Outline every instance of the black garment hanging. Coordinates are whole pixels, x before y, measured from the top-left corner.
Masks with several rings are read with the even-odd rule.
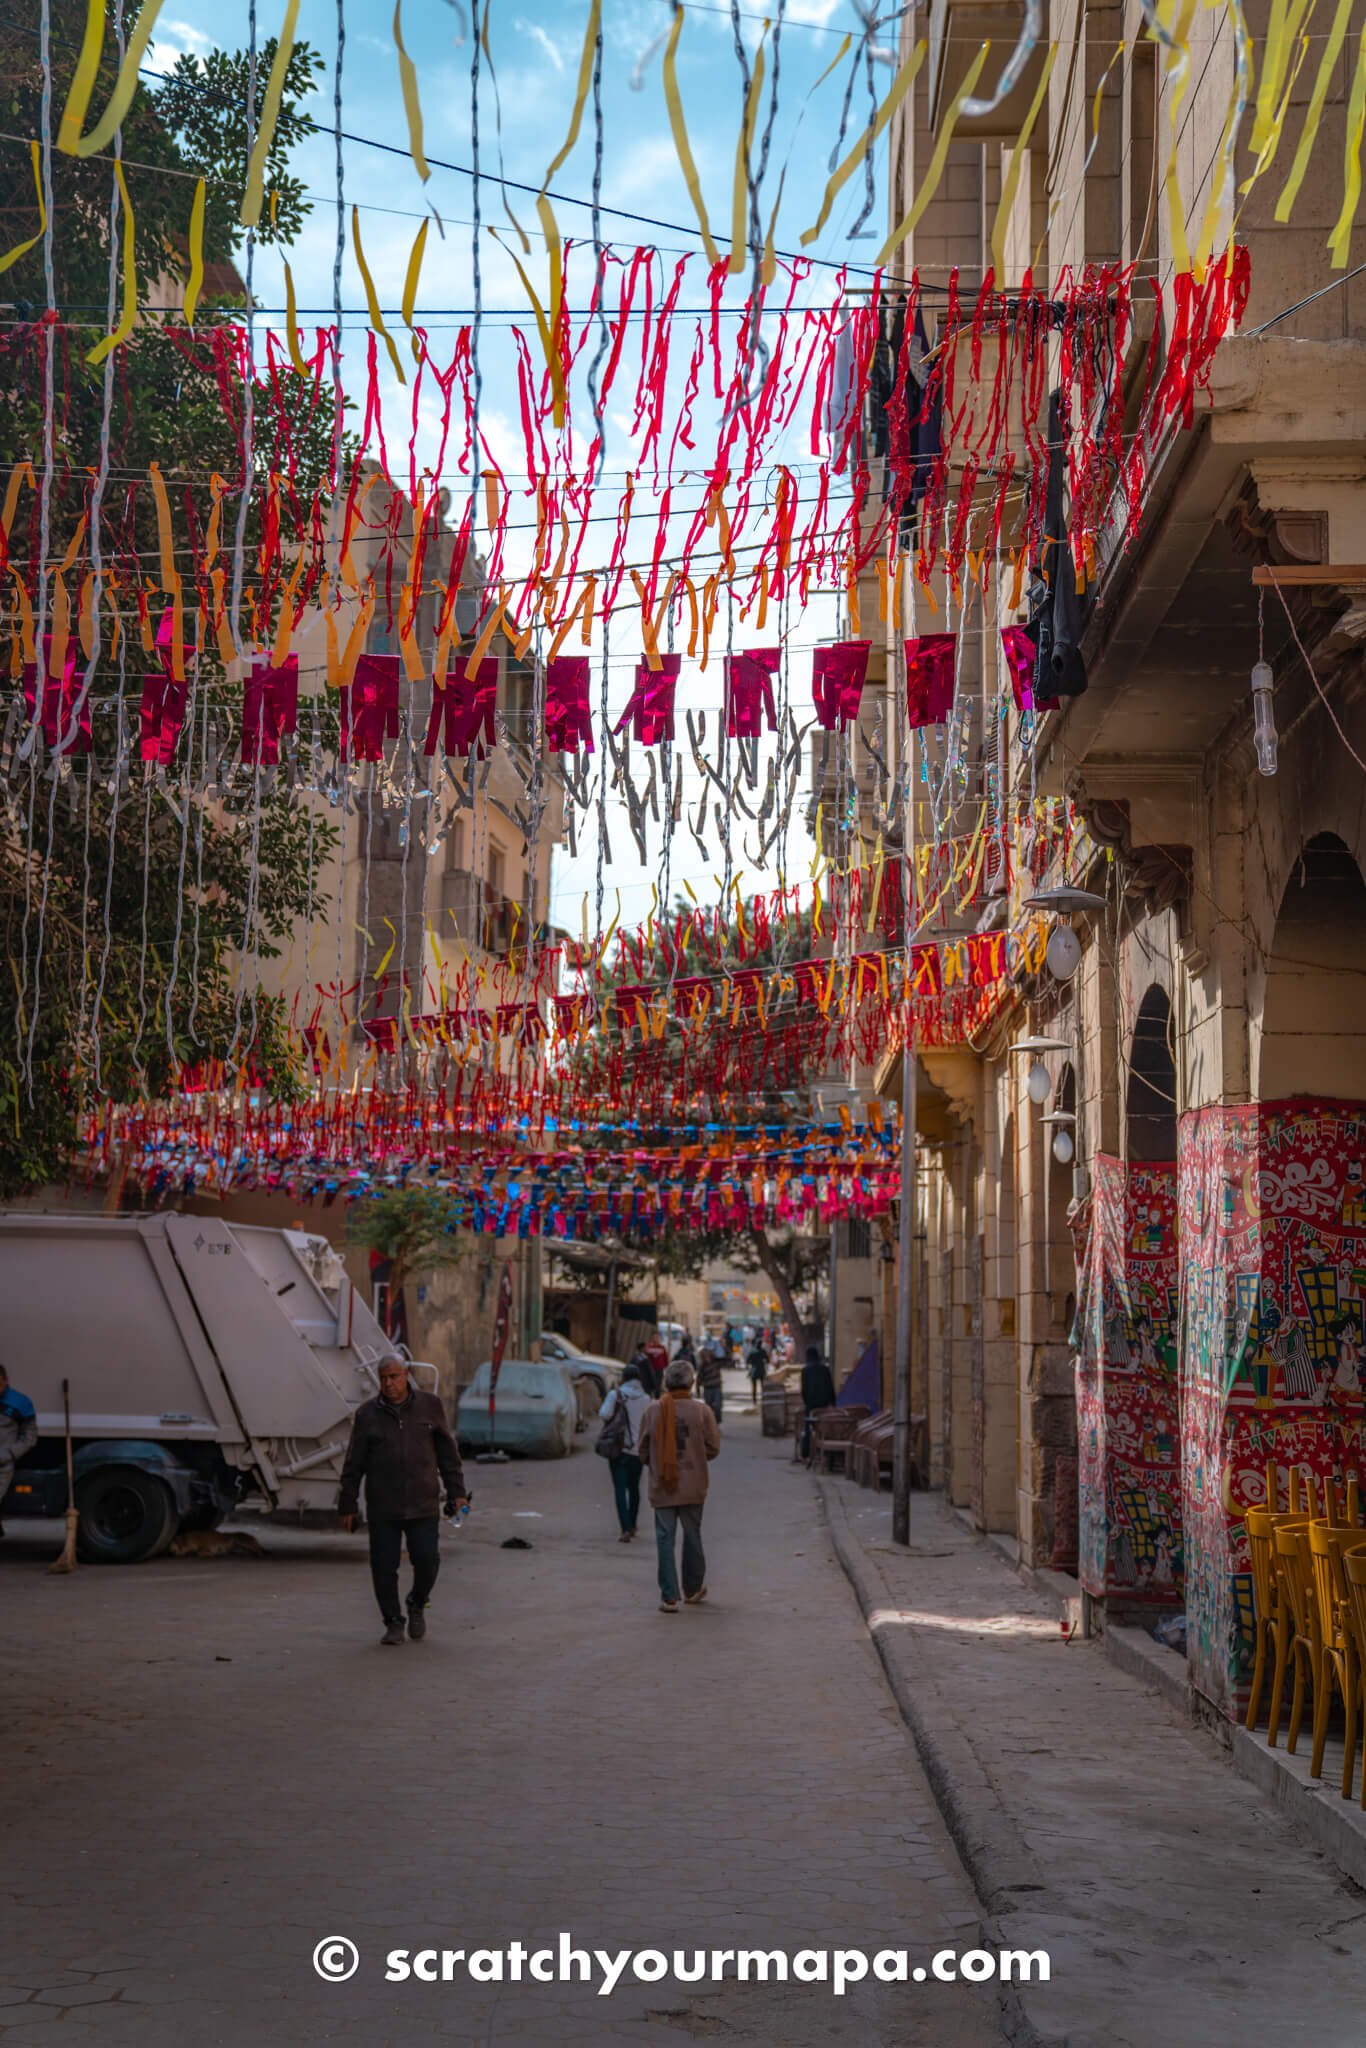
[[[1088,606],[1078,594],[1068,538],[1064,501],[1066,441],[1062,393],[1054,390],[1049,397],[1047,434],[1049,453],[1043,541],[1030,586],[1030,612],[1026,627],[1037,648],[1033,692],[1036,707],[1060,696],[1077,697],[1087,690],[1087,677],[1080,647]]]

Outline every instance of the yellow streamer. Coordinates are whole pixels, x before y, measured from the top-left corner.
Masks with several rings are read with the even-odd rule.
[[[1190,83],[1189,28],[1197,0],[1181,0],[1180,15],[1171,31],[1171,42],[1176,55],[1169,55],[1168,68],[1174,75],[1169,107],[1171,134],[1171,150],[1163,182],[1168,205],[1173,264],[1177,273],[1188,272],[1191,268],[1185,209],[1181,193],[1178,169],[1179,113]],[[1164,18],[1172,9],[1163,8]]]
[[[196,182],[191,211],[188,235],[189,267],[183,299],[183,312],[187,325],[193,327],[204,276],[203,236],[206,198],[206,180],[201,176]]]
[[[1323,51],[1316,80],[1306,112],[1299,142],[1290,172],[1276,205],[1274,220],[1281,224],[1288,221],[1307,168],[1310,152],[1319,131],[1323,106],[1344,43],[1352,12],[1353,0],[1340,0]]]
[[[1278,102],[1289,56],[1307,14],[1312,10],[1315,0],[1272,0],[1263,47],[1262,70],[1255,103],[1255,116],[1251,139],[1251,149],[1259,155],[1265,150],[1284,117],[1283,106],[1278,112]]]
[[[418,285],[424,256],[426,239],[430,221],[424,218],[415,237],[408,263],[401,306],[401,313],[406,326],[412,328]]]
[[[89,10],[82,48],[59,129],[56,147],[67,154],[85,158],[105,149],[124,120],[138,84],[140,68],[163,0],[145,0],[126,50],[110,100],[101,120],[87,137],[80,135],[97,74],[103,43],[105,0],[89,0]]]
[[[575,100],[565,140],[546,171],[536,204],[546,244],[550,290],[548,321],[536,309],[551,382],[554,424],[561,428],[565,422],[564,371],[558,344],[563,283],[562,244],[554,211],[546,195],[552,179],[570,155],[578,138],[592,78],[597,38],[601,28],[601,0],[592,0],[583,42]]]
[[[364,255],[360,234],[358,208],[353,206],[352,228],[354,249],[361,274],[372,329],[383,339],[399,382],[406,385],[406,379],[394,342],[383,321],[372,276]]]
[[[1012,151],[991,235],[992,262],[996,289],[1002,290],[1005,278],[1005,237],[1018,189],[1031,134],[1044,101],[1057,53],[1057,44],[1050,44],[1034,96],[1021,129],[1018,141]]]
[[[421,179],[425,182],[430,178],[430,171],[424,152],[423,122],[419,96],[416,70],[403,42],[401,23],[401,0],[395,0],[393,31],[398,56],[401,86],[407,120],[412,157]]]
[[[1362,190],[1361,150],[1366,121],[1366,26],[1363,26],[1358,47],[1357,63],[1347,116],[1344,156],[1345,185],[1343,207],[1328,244],[1333,267],[1340,268],[1348,262],[1353,222]]]
[[[239,219],[244,228],[253,229],[258,225],[264,195],[264,177],[266,164],[278,117],[288,65],[292,57],[300,0],[287,0],[285,15],[263,98],[260,122],[250,156],[245,195]]]
[[[302,354],[297,317],[297,306],[294,282],[289,261],[284,259],[286,306],[286,334],[289,353],[295,371],[302,377],[308,377],[308,366]]]
[[[927,46],[924,40],[917,42],[906,61],[900,68],[886,97],[879,110],[870,133],[867,129],[828,180],[819,214],[815,222],[800,238],[803,248],[815,240],[825,225],[839,192],[872,150],[917,76],[925,58]]]
[[[137,293],[134,243],[135,223],[121,162],[116,159],[114,169],[125,219],[122,226],[123,307],[119,323],[115,330],[90,350],[86,359],[92,365],[97,365],[131,334],[136,315]]]
[[[937,191],[954,130],[964,102],[973,92],[986,62],[991,45],[984,41],[942,123],[924,180],[911,208],[880,250],[876,262],[879,267],[885,266],[913,231]]]
[[[30,145],[35,188],[39,215],[39,224],[37,234],[18,244],[0,259],[0,274],[6,271],[41,240],[46,231],[47,219],[44,202],[41,172],[41,144],[35,140]]]
[[[662,62],[662,73],[666,105],[676,152],[692,204],[697,217],[708,264],[714,268],[720,261],[720,253],[711,232],[696,165],[689,142],[676,69],[676,53],[686,9],[681,5],[677,8]],[[92,0],[92,5],[98,5],[100,0]]]

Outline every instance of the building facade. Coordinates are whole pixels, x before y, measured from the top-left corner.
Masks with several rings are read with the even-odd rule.
[[[1001,863],[948,929],[1067,928],[1059,972],[1022,973],[982,1040],[919,1052],[920,1325],[913,1348],[914,1403],[928,1408],[936,1476],[980,1527],[1014,1534],[1024,1563],[1076,1572],[1098,1618],[1186,1605],[1192,1685],[1222,1712],[1235,1709],[1248,1662],[1251,1591],[1241,1516],[1275,1489],[1284,1506],[1291,1468],[1343,1489],[1360,1463],[1366,1272],[1366,280],[1328,269],[1325,246],[1341,203],[1343,142],[1355,49],[1350,39],[1327,76],[1320,137],[1288,225],[1273,216],[1320,52],[1291,91],[1284,163],[1239,194],[1236,240],[1250,252],[1250,295],[1239,333],[1221,344],[1189,426],[1153,440],[1136,529],[1096,555],[1082,597],[1085,691],[1044,712],[1018,711],[1003,678],[999,630],[1022,619],[1001,577],[963,615],[959,701],[973,771],[948,822],[986,811]],[[972,296],[1003,249],[1006,289],[1104,264],[1134,265],[1140,311],[1124,376],[1137,375],[1161,311],[1144,280],[1171,287],[1178,226],[1218,216],[1214,249],[1227,245],[1233,184],[1217,198],[1221,143],[1236,63],[1230,12],[1191,15],[1192,66],[1179,92],[1137,7],[1049,0],[1045,36],[1057,49],[1000,238],[997,215],[1044,46],[999,114],[957,126],[938,186],[896,264]],[[920,189],[937,128],[998,8],[934,0],[929,56],[892,129],[891,221],[902,221]],[[1259,659],[1270,665],[1276,746],[1257,738],[1252,676]],[[946,740],[915,735],[933,776]],[[1235,167],[1240,188],[1256,167],[1245,147]],[[1260,0],[1246,11],[1259,37],[1269,8]],[[946,829],[917,804],[917,833]],[[908,601],[895,632],[921,632]],[[900,1093],[899,1052],[881,1082]]]

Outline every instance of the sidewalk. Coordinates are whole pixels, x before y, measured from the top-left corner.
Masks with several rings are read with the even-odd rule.
[[[1097,1643],[1064,1640],[1055,1613],[1023,1585],[994,1548],[962,1525],[935,1496],[913,1495],[910,1551],[892,1546],[890,1501],[835,1479],[817,1479],[834,1541],[951,1832],[1004,1946],[1050,1950],[1054,1981],[1020,1992],[1026,2016],[1040,2041],[1087,2048],[1185,2048],[1241,2034],[1292,2048],[1347,2038],[1347,2015],[1359,2013],[1366,1980],[1366,1899],[1299,1838],[1269,1800],[1235,1772],[1216,1740],[1179,1721],[1146,1688],[1115,1667]]]

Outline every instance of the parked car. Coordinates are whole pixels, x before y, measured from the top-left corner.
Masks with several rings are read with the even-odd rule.
[[[498,1375],[494,1419],[490,1428],[489,1402],[490,1362],[483,1362],[458,1399],[457,1432],[463,1450],[494,1448],[531,1457],[557,1457],[569,1454],[579,1422],[579,1403],[572,1377],[561,1363],[505,1360]]]
[[[581,1389],[588,1401],[581,1400],[581,1406],[586,1406],[589,1415],[595,1414],[605,1401],[608,1392],[620,1382],[623,1366],[619,1360],[583,1351],[569,1339],[557,1333],[544,1332],[541,1341],[542,1354],[546,1360],[563,1365],[578,1382],[589,1381],[589,1386]]]

